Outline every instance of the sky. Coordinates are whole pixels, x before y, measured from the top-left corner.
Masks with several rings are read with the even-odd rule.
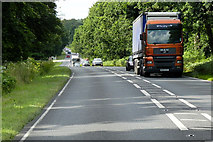
[[[97,0],[59,0],[57,1],[56,2],[57,6],[56,11],[57,9],[58,14],[57,14],[60,19],[68,19],[66,20],[73,19],[82,19],[87,17],[88,16],[89,8],[91,8],[93,4],[95,4],[96,1],[99,1]]]

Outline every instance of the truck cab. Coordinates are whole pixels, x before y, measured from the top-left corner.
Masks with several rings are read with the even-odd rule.
[[[183,71],[183,47],[182,26],[178,12],[147,12],[139,17],[133,24],[133,50],[134,66],[134,70],[136,74],[140,74],[148,77],[150,73],[175,73],[176,76],[181,76]],[[138,39],[138,35],[135,33],[139,34],[140,39]],[[139,32],[135,30],[141,31]]]

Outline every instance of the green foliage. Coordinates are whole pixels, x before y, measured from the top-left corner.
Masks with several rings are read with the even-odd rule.
[[[62,20],[62,23],[66,31],[67,37],[70,45],[72,43],[74,34],[75,33],[75,29],[79,27],[79,26],[83,24],[83,20],[80,20],[73,19],[69,20]]]
[[[40,75],[44,75],[48,73],[48,71],[49,73],[52,68],[53,68],[54,64],[52,61],[45,61],[41,63],[40,70]]]
[[[32,57],[36,59],[47,59],[51,56],[60,55],[62,50],[68,42],[67,36],[60,20],[56,17],[56,13],[55,8],[56,7],[55,3],[50,2],[46,3],[38,2],[33,3],[33,2],[26,3],[24,2],[6,2],[2,4],[2,19],[3,23],[2,28],[2,33],[3,57],[3,61],[18,61],[25,60],[29,57]]]
[[[129,58],[127,57],[120,59],[116,59],[109,61],[107,61],[103,62],[103,65],[106,66],[118,66],[122,67],[126,66],[126,60]]]
[[[15,87],[16,83],[16,79],[13,77],[12,77],[9,75],[5,73],[3,73],[2,76],[2,88],[3,94],[6,94],[11,92]]]
[[[24,125],[25,125],[31,121],[35,117],[39,114],[42,109],[57,92],[62,88],[69,78],[70,74],[70,69],[66,67],[64,67],[54,66],[52,70],[47,74],[43,76],[39,76],[33,80],[30,84],[17,84],[16,88],[10,93],[6,95],[3,95],[2,100],[2,137],[3,141],[12,141],[17,134],[23,129]]]

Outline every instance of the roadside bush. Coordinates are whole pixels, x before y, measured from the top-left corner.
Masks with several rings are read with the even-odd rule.
[[[40,70],[40,75],[44,75],[48,73],[51,69],[52,67],[53,69],[54,63],[51,61],[44,61],[41,63]]]
[[[2,93],[5,94],[10,93],[15,87],[16,83],[16,79],[13,77],[12,77],[9,75],[5,73],[2,73]]]

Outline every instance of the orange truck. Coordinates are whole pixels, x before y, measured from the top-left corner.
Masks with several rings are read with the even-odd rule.
[[[133,58],[134,72],[144,76],[148,76],[152,73],[161,73],[165,74],[172,73],[177,76],[182,76],[183,68],[183,45],[182,26],[180,18],[180,12],[145,12],[136,18],[133,22],[133,31],[132,48]]]

